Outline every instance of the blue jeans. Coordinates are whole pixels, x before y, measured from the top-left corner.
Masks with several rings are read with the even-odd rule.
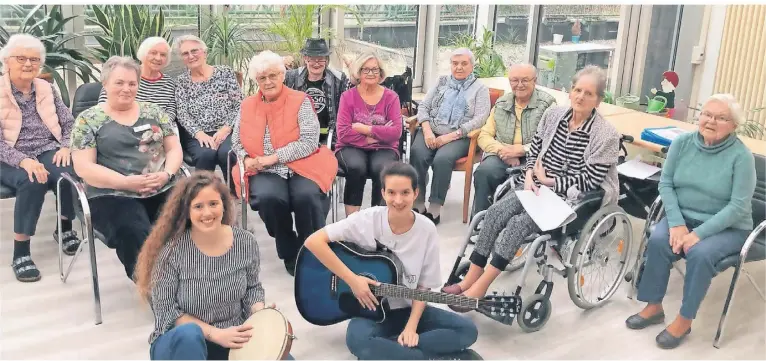
[[[638,288],[637,300],[654,304],[660,304],[665,296],[672,265],[683,257],[686,261],[686,268],[683,292],[683,297],[680,315],[687,319],[694,319],[701,303],[705,296],[712,279],[717,273],[716,264],[726,257],[739,253],[750,231],[730,228],[700,241],[689,249],[689,253],[674,254],[669,243],[669,227],[667,218],[663,218],[656,226],[648,241],[646,252],[646,261]],[[694,228],[687,225],[690,231]]]
[[[397,341],[398,337],[409,319],[411,308],[404,308],[391,311],[384,322],[380,323],[365,318],[355,318],[350,321],[347,330],[346,341],[349,351],[361,360],[422,360],[442,354],[446,354],[461,351],[469,347],[477,340],[478,330],[471,320],[464,318],[457,314],[430,306],[426,306],[418,325],[419,342],[417,346],[412,348],[399,345]]]
[[[192,323],[187,323],[176,327],[158,337],[150,347],[150,360],[228,360],[229,349],[223,347],[205,339],[202,329],[199,325]],[[294,360],[294,358],[289,354],[287,360]]]

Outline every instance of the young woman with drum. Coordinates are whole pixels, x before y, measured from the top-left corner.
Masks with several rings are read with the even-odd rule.
[[[256,312],[264,309],[264,290],[259,279],[259,249],[253,234],[245,230],[231,226],[233,214],[232,200],[228,189],[213,172],[199,171],[179,182],[170,195],[156,224],[141,250],[136,268],[136,282],[141,296],[149,302],[155,317],[155,326],[149,340],[151,360],[225,360],[229,358],[229,349],[242,349],[251,339],[256,340],[258,329],[245,322]]]
[[[342,241],[351,243],[370,251],[375,250],[378,242],[390,250],[401,261],[403,268],[403,284],[409,288],[433,289],[441,285],[438,236],[435,225],[425,216],[412,210],[418,194],[418,174],[411,165],[399,162],[392,162],[381,171],[382,195],[387,205],[371,207],[352,214],[345,219],[329,225],[311,235],[306,241],[305,246],[322,264],[349,285],[362,307],[372,310],[377,307],[378,301],[370,289],[370,285],[377,285],[376,281],[352,272],[330,248],[329,243]],[[388,300],[390,311],[383,322],[360,317],[352,318],[347,328],[346,342],[350,352],[360,360],[394,359],[399,360],[447,359],[482,359],[472,350],[468,349],[477,339],[479,330],[471,320],[446,310],[430,306],[422,301],[394,298]]]

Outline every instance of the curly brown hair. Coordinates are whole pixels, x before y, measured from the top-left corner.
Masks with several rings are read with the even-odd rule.
[[[138,290],[143,299],[149,300],[153,286],[155,264],[165,262],[158,259],[161,251],[168,242],[175,242],[191,227],[190,214],[191,201],[205,188],[211,186],[220,194],[224,208],[222,223],[231,226],[233,217],[233,200],[228,189],[221,179],[212,172],[208,171],[195,171],[194,173],[178,182],[174,187],[163,207],[161,213],[144,244],[138,257],[134,275]]]

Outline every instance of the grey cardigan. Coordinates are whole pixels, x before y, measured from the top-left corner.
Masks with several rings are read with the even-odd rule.
[[[602,203],[602,207],[617,203],[619,196],[619,185],[616,167],[618,162],[620,134],[616,129],[596,111],[591,129],[590,140],[584,151],[585,164],[611,164],[601,186],[605,193]],[[535,159],[544,157],[552,142],[559,123],[570,108],[566,106],[551,106],[544,114],[538,126],[537,134],[542,138],[542,148]],[[574,199],[582,192],[574,186],[567,190],[567,198]],[[528,153],[527,158],[527,164],[534,164],[534,159],[530,161],[530,157]]]
[[[467,137],[469,132],[482,127],[485,123],[490,113],[491,108],[488,87],[482,83],[478,79],[466,90],[467,108],[464,117],[459,127],[462,129],[462,137]],[[443,101],[445,93],[450,76],[441,76],[438,80],[437,85],[429,91],[423,101],[418,106],[417,121],[418,125],[429,120],[432,131],[438,136],[458,130],[450,127],[446,124],[435,121],[439,108]]]

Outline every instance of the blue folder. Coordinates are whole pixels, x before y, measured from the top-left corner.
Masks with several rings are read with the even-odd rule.
[[[650,142],[664,146],[668,146],[671,144],[672,140],[659,135],[655,132],[656,130],[673,129],[677,129],[681,130],[680,128],[673,126],[667,126],[669,127],[651,128],[647,128],[642,131],[641,136],[642,140]]]

